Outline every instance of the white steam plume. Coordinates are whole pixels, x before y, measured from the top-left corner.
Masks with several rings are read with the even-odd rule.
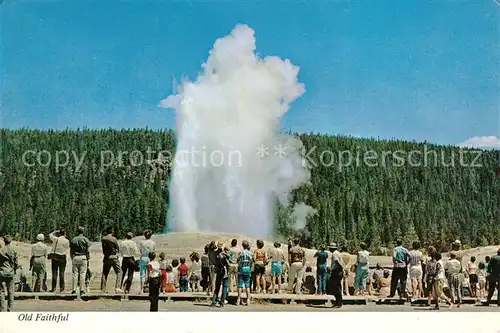
[[[298,230],[304,229],[306,226],[307,218],[309,217],[317,214],[317,210],[310,206],[306,205],[307,204],[300,202],[302,203],[296,203],[293,208],[292,218],[295,222],[295,229]]]
[[[289,108],[289,104],[302,95],[306,89],[297,80],[299,69],[289,61],[272,56],[261,59],[255,55],[255,44],[254,31],[245,25],[237,25],[229,35],[216,41],[202,72],[194,82],[184,81],[175,94],[160,102],[160,106],[175,109],[177,117],[177,148],[170,188],[170,215],[169,227],[175,231],[199,231],[228,232],[263,238],[272,236],[274,232],[273,213],[274,201],[277,197],[282,204],[287,204],[289,191],[309,180],[309,172],[304,166],[299,151],[303,146],[299,139],[281,134],[279,130],[280,120]]]

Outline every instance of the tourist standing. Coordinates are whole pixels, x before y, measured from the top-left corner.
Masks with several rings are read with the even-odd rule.
[[[124,287],[125,293],[129,293],[130,291],[136,266],[136,261],[135,257],[139,254],[139,250],[137,245],[135,241],[132,240],[133,236],[132,232],[126,232],[126,239],[122,241],[119,247],[122,258],[121,270],[122,270],[121,284],[120,285]],[[125,276],[127,277],[124,285]]]
[[[65,230],[56,230],[49,234],[49,238],[54,243],[52,251],[48,256],[51,261],[52,285],[51,292],[55,292],[57,284],[57,279],[59,276],[59,281],[60,293],[64,292],[65,288],[65,272],[67,261],[67,254],[69,251],[70,244],[68,239],[66,237]]]
[[[210,275],[209,288],[210,292],[213,292],[215,288],[216,279],[217,273],[216,267],[217,261],[217,246],[215,241],[212,241],[209,245],[208,253],[210,269]]]
[[[18,261],[18,254],[11,244],[13,238],[9,235],[4,235],[4,246],[0,248],[0,292],[7,296],[7,310],[9,313],[12,309],[14,302],[14,290],[15,284],[14,277],[16,276],[17,270],[19,266]],[[3,311],[4,301],[1,305],[0,311]]]
[[[454,254],[456,259],[460,263],[461,267],[461,271],[458,275],[458,279],[460,284],[461,287],[463,283],[465,279],[464,275],[465,271],[463,261],[463,259],[465,252],[461,250],[462,246],[461,241],[459,240],[455,240],[452,245],[452,249],[449,254],[451,259],[451,255]],[[461,297],[463,297],[462,293],[462,289],[460,286],[460,291]]]
[[[334,307],[338,308],[342,307],[343,303],[342,294],[342,281],[343,273],[344,269],[341,262],[342,261],[341,257],[341,253],[339,252],[336,244],[332,243],[329,247],[332,254],[331,275],[331,281],[332,293],[335,298],[335,303]]]
[[[476,258],[475,256],[471,256],[470,260],[466,266],[466,275],[468,276],[469,280],[469,290],[471,297],[476,298],[477,296],[477,288],[478,280],[477,271]]]
[[[151,238],[152,234],[151,230],[145,230],[143,234],[144,234],[145,239],[139,242],[140,260],[139,264],[140,270],[140,289],[139,293],[144,292],[144,284],[146,277],[147,269],[149,261],[149,253],[155,251],[155,242]]]
[[[88,238],[84,236],[84,228],[80,226],[77,229],[78,235],[73,238],[70,243],[70,256],[72,260],[72,294],[76,294],[76,288],[77,282],[79,285],[79,290],[80,294],[83,294],[85,289],[85,283],[88,264],[90,257],[90,242]]]
[[[498,249],[497,254],[491,258],[487,269],[488,273],[488,294],[487,298],[486,305],[490,305],[495,289],[497,289],[497,306],[500,306],[500,249]]]
[[[370,254],[367,250],[367,244],[361,241],[360,245],[360,249],[362,249],[358,252],[357,259],[356,267],[355,284],[355,295],[360,295],[364,296],[366,289],[367,285],[367,281],[369,273],[369,258]],[[361,287],[361,292],[360,290]]]
[[[179,291],[182,292],[186,292],[188,291],[189,281],[189,267],[186,263],[186,259],[182,257],[181,259],[180,257],[180,264],[177,269],[178,271],[178,277]]]
[[[348,251],[347,246],[343,245],[341,249],[341,263],[343,268],[342,281],[341,286],[343,290],[343,294],[347,296],[349,296],[349,285],[348,280],[351,269],[352,263],[351,259],[351,255]]]
[[[206,245],[204,249],[204,254],[202,254],[201,259],[201,276],[202,278],[200,284],[203,289],[204,292],[205,290],[208,296],[210,293],[210,262],[208,254],[209,252],[209,245]]]
[[[425,261],[424,260],[425,266],[425,272],[424,279],[426,287],[426,289],[424,289],[424,297],[428,297],[429,301],[433,298],[432,296],[432,292],[434,280],[435,271],[436,267],[435,262],[433,262],[433,257],[436,252],[436,251],[435,247],[431,246],[427,248],[427,255]]]
[[[257,249],[253,253],[254,270],[256,281],[256,289],[257,293],[266,293],[266,279],[265,281],[266,266],[268,262],[268,258],[267,253],[263,248],[265,243],[261,240],[256,240]]]
[[[444,300],[451,308],[453,304],[446,296],[443,291],[445,279],[446,279],[444,267],[441,254],[437,252],[435,252],[431,261],[435,268],[435,270],[429,273],[432,274],[433,284],[432,295],[434,299],[435,303],[435,308],[437,311],[440,307],[439,304],[440,300]]]
[[[241,295],[244,288],[246,295],[246,305],[250,305],[250,283],[252,263],[252,255],[249,249],[250,246],[248,241],[244,240],[242,243],[243,250],[239,253],[237,262],[238,264],[238,292],[237,305],[241,305]]]
[[[281,293],[282,276],[283,272],[283,266],[286,261],[280,242],[274,242],[274,247],[269,250],[269,258],[271,262],[271,293],[275,293],[276,279],[277,281],[278,289],[278,293]]]
[[[485,259],[485,264],[484,262],[486,273],[486,282],[485,289],[488,290],[489,290],[489,272],[488,268],[490,261],[490,256],[486,256]]]
[[[462,299],[462,291],[461,293],[462,286],[460,276],[459,276],[462,272],[462,267],[460,262],[456,259],[456,254],[452,252],[448,261],[445,266],[445,273],[447,277],[449,286],[451,293],[451,300],[454,305],[458,299],[458,306],[456,307],[461,307]]]
[[[486,270],[484,262],[479,262],[477,271],[478,283],[479,296],[480,300],[485,298],[486,278]]]
[[[400,298],[402,298],[405,288],[406,290],[408,270],[407,266],[409,259],[409,253],[407,249],[402,246],[402,242],[399,238],[396,242],[396,246],[393,251],[393,257],[392,255],[393,265],[393,269],[391,279],[391,291],[389,297],[391,298],[395,296],[396,291],[399,281],[400,285],[399,291],[398,293]]]
[[[32,246],[31,250],[30,265],[30,269],[32,272],[32,284],[34,292],[46,291],[43,285],[43,281],[46,275],[46,261],[48,253],[47,247],[44,243],[45,238],[43,234],[38,234],[36,238],[37,242]]]
[[[317,269],[316,271],[317,279],[316,277],[318,287],[317,294],[321,295],[326,294],[326,282],[328,253],[325,250],[325,246],[321,244],[318,251],[314,254],[314,258],[316,258],[316,265]],[[332,251],[332,249],[329,250]],[[333,263],[333,258],[332,261]]]
[[[158,312],[158,308],[160,288],[160,268],[159,263],[156,259],[156,255],[154,251],[148,253],[147,277],[148,283],[148,287],[150,302],[150,312]]]
[[[191,261],[190,274],[190,283],[191,291],[195,291],[198,292],[199,290],[199,286],[202,274],[201,271],[202,269],[199,255],[195,252],[193,252],[190,256]]]
[[[294,281],[296,280],[295,293],[297,294],[301,294],[301,289],[303,280],[304,270],[306,262],[305,251],[299,245],[300,241],[297,237],[293,243],[294,245],[290,248],[289,253],[289,259],[290,267],[289,271],[288,290],[289,294],[293,292]]]
[[[420,244],[417,240],[413,244],[412,249],[409,253],[409,270],[411,283],[412,297],[415,299],[423,296],[423,291],[422,280],[423,276],[422,261],[422,252],[418,249],[420,249]]]
[[[122,273],[119,260],[119,254],[120,250],[117,239],[113,235],[113,227],[108,227],[105,232],[105,236],[101,238],[102,249],[104,258],[103,259],[103,265],[101,283],[101,292],[105,293],[108,275],[112,267],[116,275],[115,288],[116,293],[121,293],[122,291],[120,287],[122,277],[121,274]]]
[[[216,273],[216,281],[211,306],[214,307],[219,303],[220,307],[224,307],[227,295],[228,290],[229,270],[229,248],[224,246],[222,242],[217,243],[217,249],[216,251],[217,255],[215,263]],[[221,298],[219,302],[219,293],[222,286]]]
[[[237,262],[239,251],[237,239],[232,239],[231,243],[231,247],[229,253],[230,264],[229,269],[230,276],[229,285],[229,291],[233,293],[235,286],[237,289],[238,279],[238,269]]]

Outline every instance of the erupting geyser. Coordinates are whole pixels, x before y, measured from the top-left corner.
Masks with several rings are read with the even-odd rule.
[[[272,56],[261,59],[256,56],[254,31],[245,25],[237,25],[230,35],[216,41],[202,72],[195,82],[186,81],[181,84],[176,93],[161,101],[160,106],[175,109],[177,117],[177,146],[170,185],[169,230],[190,232],[203,231],[236,233],[268,239],[274,234],[273,216],[276,199],[286,205],[291,189],[309,180],[309,172],[303,163],[300,153],[303,144],[299,139],[280,133],[280,120],[287,111],[291,103],[305,92],[304,85],[297,81],[298,68],[286,60]]]

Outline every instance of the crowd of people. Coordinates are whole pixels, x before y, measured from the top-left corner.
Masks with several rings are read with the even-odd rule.
[[[211,306],[224,307],[228,293],[237,290],[237,305],[248,305],[253,293],[283,293],[333,295],[335,299],[334,307],[342,307],[343,295],[375,295],[381,298],[398,296],[402,298],[414,299],[425,297],[435,301],[435,308],[439,308],[440,301],[460,307],[464,295],[483,299],[487,290],[486,304],[490,303],[495,289],[500,293],[500,248],[496,256],[477,263],[473,256],[467,264],[463,263],[464,252],[459,241],[454,242],[447,261],[443,261],[440,253],[433,247],[428,248],[425,255],[420,249],[420,243],[414,242],[409,250],[398,239],[393,250],[391,271],[377,264],[374,272],[370,272],[370,254],[366,243],[360,243],[357,255],[351,255],[344,246],[339,248],[335,243],[320,247],[314,255],[316,267],[307,266],[305,249],[301,247],[298,239],[289,241],[286,249],[277,241],[268,249],[264,249],[264,242],[258,239],[253,250],[247,240],[242,241],[240,246],[235,238],[228,244],[213,241],[205,246],[203,253],[192,252],[187,260],[183,257],[167,262],[165,252],[157,253],[151,230],[144,231],[144,238],[137,243],[130,231],[120,243],[113,234],[113,228],[106,228],[101,239],[103,258],[100,290],[106,292],[109,273],[112,269],[116,275],[114,287],[116,293],[130,293],[135,271],[139,273],[140,293],[150,293],[150,311],[157,311],[160,293],[185,292],[204,292],[212,296]],[[72,293],[81,295],[89,292],[89,285],[92,274],[89,266],[91,241],[87,238],[83,227],[78,227],[76,236],[69,240],[63,230],[56,230],[48,235],[53,245],[50,251],[45,242],[45,235],[38,234],[36,243],[32,245],[30,259],[31,285],[20,283],[18,291],[47,292],[47,261],[51,263],[52,278],[50,291],[55,292],[59,281],[59,292],[65,292],[65,272],[69,254],[72,272]],[[12,236],[4,235],[4,244],[0,249],[0,287],[7,295],[7,310],[11,310],[16,282],[15,276],[23,269],[19,266],[17,250],[12,245]],[[500,296],[496,302],[500,307]]]

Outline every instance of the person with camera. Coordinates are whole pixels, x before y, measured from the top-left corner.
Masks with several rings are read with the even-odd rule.
[[[67,255],[69,251],[70,247],[70,243],[66,236],[65,230],[56,230],[49,234],[49,238],[54,243],[53,247],[52,252],[48,254],[48,259],[51,260],[52,284],[51,292],[55,292],[57,284],[57,279],[59,276],[59,283],[60,293],[64,292],[65,288],[65,277],[64,277],[67,261]]]

